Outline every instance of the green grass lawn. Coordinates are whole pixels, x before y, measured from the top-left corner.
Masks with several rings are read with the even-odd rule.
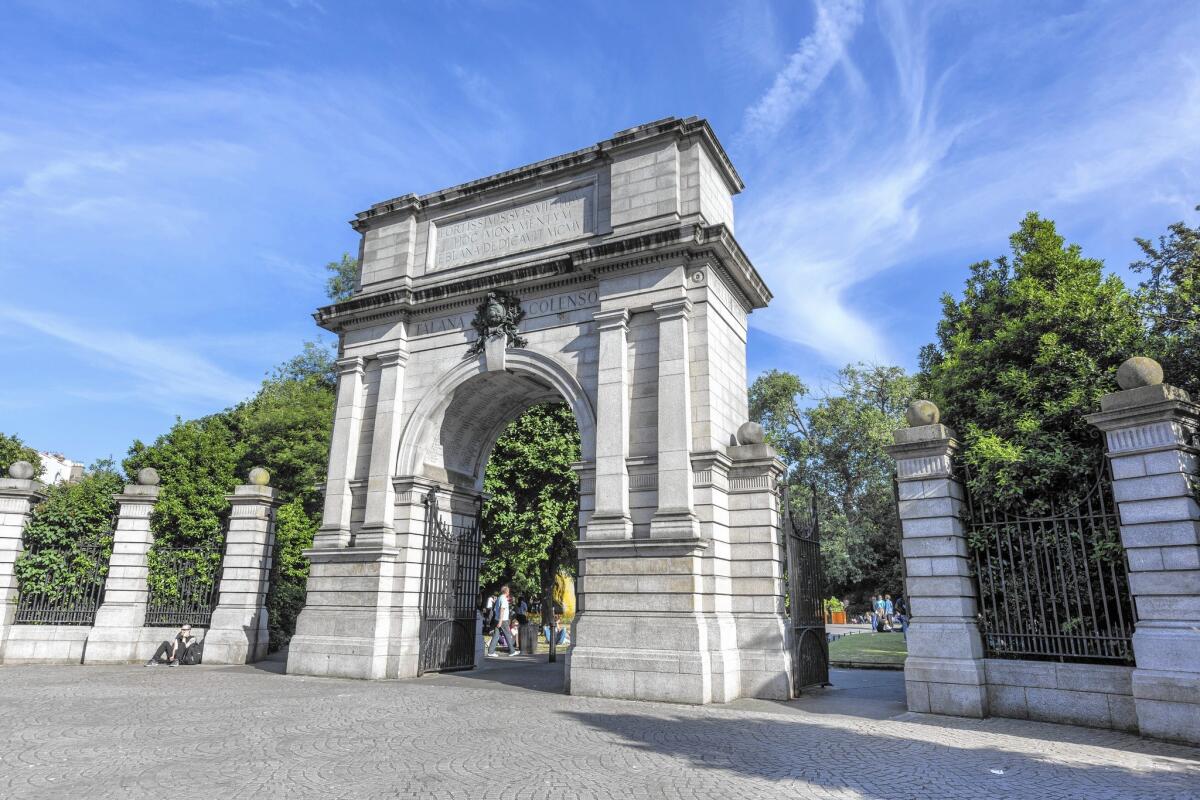
[[[860,633],[839,638],[829,645],[829,657],[831,662],[852,662],[856,664],[882,664],[902,666],[907,653],[905,641],[901,633]]]

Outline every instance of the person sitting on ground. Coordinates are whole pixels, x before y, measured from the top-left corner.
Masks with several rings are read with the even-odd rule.
[[[569,635],[566,627],[562,625],[561,619],[561,615],[555,614],[555,640],[557,645],[563,645],[567,643],[569,639]],[[548,644],[551,640],[551,633],[550,626],[546,625],[543,628],[543,635]]]
[[[163,641],[158,647],[151,659],[146,662],[145,666],[154,666],[165,663],[172,667],[181,664],[192,665],[197,663],[199,654],[198,640],[193,636],[190,624],[184,624],[180,629],[174,640]]]

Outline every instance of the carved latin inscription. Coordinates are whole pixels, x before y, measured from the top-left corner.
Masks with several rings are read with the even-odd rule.
[[[594,205],[594,187],[589,185],[484,215],[439,224],[433,228],[436,235],[432,269],[440,270],[560,243],[588,235],[593,231]]]

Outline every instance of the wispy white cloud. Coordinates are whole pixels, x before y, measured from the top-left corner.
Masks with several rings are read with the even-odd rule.
[[[861,23],[863,15],[863,0],[819,0],[816,5],[816,16],[814,30],[791,55],[785,67],[777,74],[771,88],[745,112],[743,135],[752,138],[768,138],[778,133],[791,118],[813,95],[824,82],[829,73],[843,56],[848,42]]]
[[[181,407],[199,404],[222,406],[244,399],[258,389],[257,384],[234,375],[193,350],[165,340],[148,338],[131,332],[91,325],[86,327],[71,319],[45,312],[0,305],[0,318],[15,336],[22,331],[31,331],[58,342],[79,360],[96,362],[112,371],[117,380],[127,380],[127,384],[116,389],[90,389],[108,395],[135,396],[156,408],[177,414]],[[75,391],[89,391],[88,386]]]
[[[1006,236],[1027,209],[1063,214],[1075,224],[1103,225],[1113,214],[1113,195],[1129,198],[1116,212],[1184,199],[1200,173],[1200,81],[1182,29],[1138,53],[1137,60],[1114,58],[1116,44],[1135,50],[1128,38],[1153,34],[1116,20],[1109,27],[1091,18],[1024,27],[1021,56],[1007,53],[1008,36],[987,37],[932,49],[930,40],[946,21],[935,8],[888,3],[870,7],[871,22],[807,98],[803,115],[796,109],[774,118],[788,120],[761,157],[772,164],[739,207],[739,234],[775,292],[776,304],[751,318],[757,328],[812,349],[828,365],[861,359],[912,362],[919,342],[897,336],[888,307],[865,307],[856,294],[865,283],[898,266],[944,263],[946,253],[972,251],[971,261],[1002,251]],[[1053,80],[1020,72],[1038,50],[1074,54]],[[912,284],[901,296],[935,295],[957,287],[951,280]],[[1027,81],[1018,92],[996,80],[999,71],[1007,82]],[[1087,38],[1087,47],[1070,45],[1072,35]],[[796,53],[811,52],[815,32]],[[880,51],[890,55],[890,68],[877,57]],[[1124,238],[1144,231],[1126,227]]]

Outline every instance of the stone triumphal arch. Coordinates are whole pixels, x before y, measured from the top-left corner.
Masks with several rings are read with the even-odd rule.
[[[340,336],[337,406],[322,525],[313,544],[307,600],[287,657],[290,673],[368,678],[408,677],[430,667],[426,643],[431,535],[470,528],[481,491],[485,459],[504,426],[532,404],[553,400],[569,403],[581,432],[579,572],[580,603],[566,669],[573,694],[704,703],[750,696],[787,698],[791,687],[790,627],[783,614],[783,563],[775,489],[780,463],[747,422],[746,315],[769,302],[770,293],[734,239],[732,196],[743,188],[738,174],[705,120],[670,118],[624,131],[590,147],[424,196],[406,195],[372,206],[352,223],[362,236],[360,285],[350,299],[318,310],[317,323]]]

